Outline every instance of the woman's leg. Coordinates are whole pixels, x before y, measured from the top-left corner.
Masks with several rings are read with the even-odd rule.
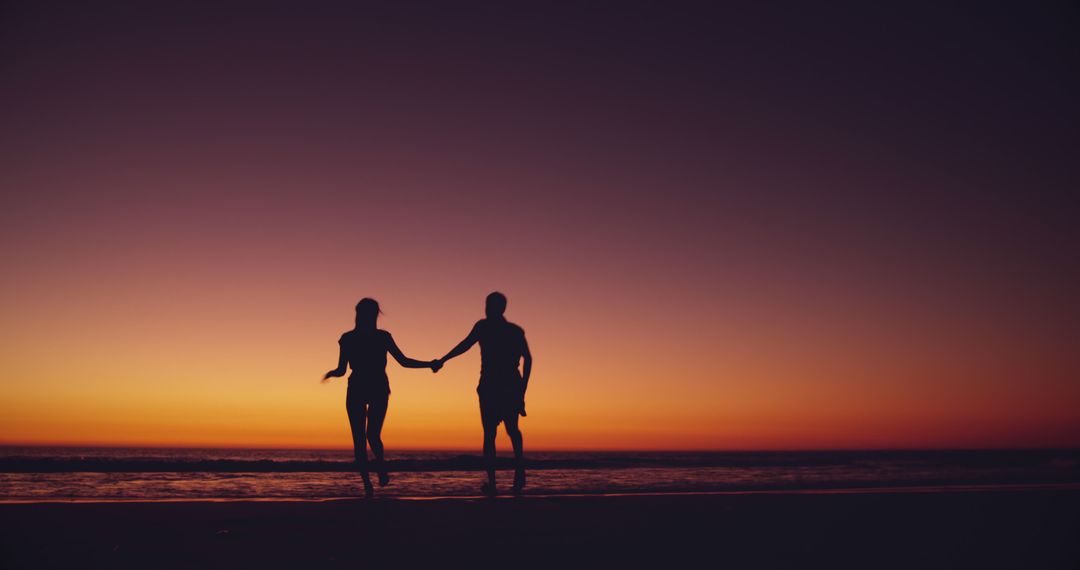
[[[371,487],[366,448],[366,434],[367,412],[365,403],[359,398],[352,398],[347,396],[346,406],[353,438],[355,462],[363,480],[366,491]]]
[[[385,469],[384,456],[384,447],[381,438],[381,432],[388,408],[388,398],[370,402],[368,409],[367,434],[367,440],[375,458],[377,472],[378,472],[381,486],[389,483],[389,477]]]

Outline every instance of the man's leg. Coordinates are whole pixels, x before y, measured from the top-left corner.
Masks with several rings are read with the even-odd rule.
[[[480,402],[482,425],[483,423],[483,451],[485,467],[488,479],[487,483],[484,487],[485,492],[490,493],[494,493],[495,488],[496,448],[495,442],[499,420],[498,412],[492,408],[491,402],[485,401],[485,398],[481,397]]]
[[[508,414],[504,421],[505,428],[512,444],[515,458],[515,469],[514,488],[519,490],[525,486],[525,473],[523,455],[523,437],[518,424],[518,411],[514,410],[512,413]]]
[[[496,469],[496,443],[495,443],[498,425],[498,422],[484,422],[484,437],[483,450],[485,467],[488,479],[488,484],[494,487],[496,479],[495,477]]]

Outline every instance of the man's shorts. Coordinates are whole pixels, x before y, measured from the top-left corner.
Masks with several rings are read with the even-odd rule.
[[[486,425],[515,420],[523,408],[523,383],[519,375],[511,377],[495,379],[482,378],[478,391],[482,421]]]

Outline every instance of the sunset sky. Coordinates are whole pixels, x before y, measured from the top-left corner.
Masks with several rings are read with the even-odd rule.
[[[606,7],[402,6],[398,3],[257,2],[164,8],[139,2],[54,4],[5,2],[0,16],[0,444],[349,447],[344,378],[320,385],[360,297],[376,297],[385,312],[380,321],[409,357],[438,358],[466,335],[493,289],[509,296],[508,318],[524,327],[536,361],[523,426],[527,449],[761,449],[1080,446],[1080,221],[1076,204],[1080,178],[1080,9],[1066,1],[995,7],[894,6],[727,8],[612,3]],[[476,392],[480,356],[475,349],[437,373],[388,366],[392,392],[384,439],[388,448],[479,449],[481,434]]]

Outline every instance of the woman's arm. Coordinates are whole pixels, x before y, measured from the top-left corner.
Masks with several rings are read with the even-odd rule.
[[[391,336],[387,334],[388,338],[388,351],[400,365],[406,368],[434,368],[434,361],[421,361],[409,358],[404,355]]]
[[[339,347],[339,360],[337,368],[329,371],[325,374],[322,381],[325,382],[332,377],[343,377],[347,369],[347,361],[344,350],[343,348]]]

